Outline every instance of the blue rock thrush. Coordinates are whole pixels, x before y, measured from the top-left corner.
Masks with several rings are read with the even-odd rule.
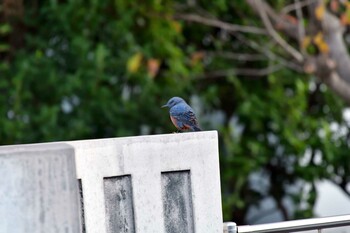
[[[182,98],[178,97],[173,97],[164,105],[161,107],[169,107],[170,118],[173,123],[177,129],[181,131],[190,129],[193,131],[201,131],[201,129],[199,128],[197,120],[195,114],[193,110]]]

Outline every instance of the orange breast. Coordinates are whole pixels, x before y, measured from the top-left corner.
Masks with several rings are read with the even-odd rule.
[[[180,129],[177,124],[177,120],[171,116],[170,117],[170,118],[172,122],[175,126],[176,128]]]
[[[177,121],[174,117],[170,116],[170,118],[172,122],[175,126],[177,129],[181,130],[185,130],[191,128],[189,127],[188,126],[183,124],[183,127],[181,128],[179,127]]]

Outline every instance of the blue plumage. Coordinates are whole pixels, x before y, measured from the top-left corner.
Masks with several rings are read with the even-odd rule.
[[[169,100],[167,104],[161,107],[168,107],[170,108],[169,113],[170,113],[170,117],[173,123],[179,130],[183,130],[190,129],[193,131],[201,131],[201,130],[198,125],[197,119],[193,110],[182,98],[178,97],[174,97]]]

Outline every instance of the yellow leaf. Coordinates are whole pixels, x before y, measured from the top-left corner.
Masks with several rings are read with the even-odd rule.
[[[346,2],[345,5],[346,3],[346,8],[349,9],[350,7],[350,2]]]
[[[348,3],[348,6],[345,13],[346,17],[346,24],[349,25],[350,23],[350,3]]]
[[[308,46],[309,46],[310,42],[311,44],[311,40],[310,36],[305,36],[302,40],[302,47],[305,48]]]
[[[315,15],[318,20],[322,20],[325,12],[325,6],[323,4],[319,4],[316,8],[315,11]]]
[[[177,21],[172,20],[171,23],[171,25],[176,32],[179,33],[182,31],[182,25]]]
[[[321,53],[328,53],[329,51],[329,47],[325,41],[323,37],[323,33],[322,32],[318,32],[314,38],[313,39],[314,42],[318,48]]]
[[[136,53],[128,59],[127,64],[127,70],[129,73],[133,73],[137,72],[140,67],[143,55],[139,52],[137,53]]]
[[[322,32],[319,32],[315,35],[317,36],[314,36],[313,40],[316,45],[318,45],[322,43],[323,41],[323,36]]]
[[[318,45],[318,47],[321,53],[328,53],[329,52],[329,48],[328,44],[323,41],[322,43]]]

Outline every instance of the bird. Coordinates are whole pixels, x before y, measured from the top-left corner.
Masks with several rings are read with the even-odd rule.
[[[179,97],[172,97],[166,104],[162,106],[162,108],[166,107],[170,108],[169,109],[170,118],[172,122],[178,130],[178,132],[181,131],[187,130],[189,129],[193,131],[202,131],[200,127],[198,126],[198,122],[195,114],[193,110],[185,101],[185,100]]]

